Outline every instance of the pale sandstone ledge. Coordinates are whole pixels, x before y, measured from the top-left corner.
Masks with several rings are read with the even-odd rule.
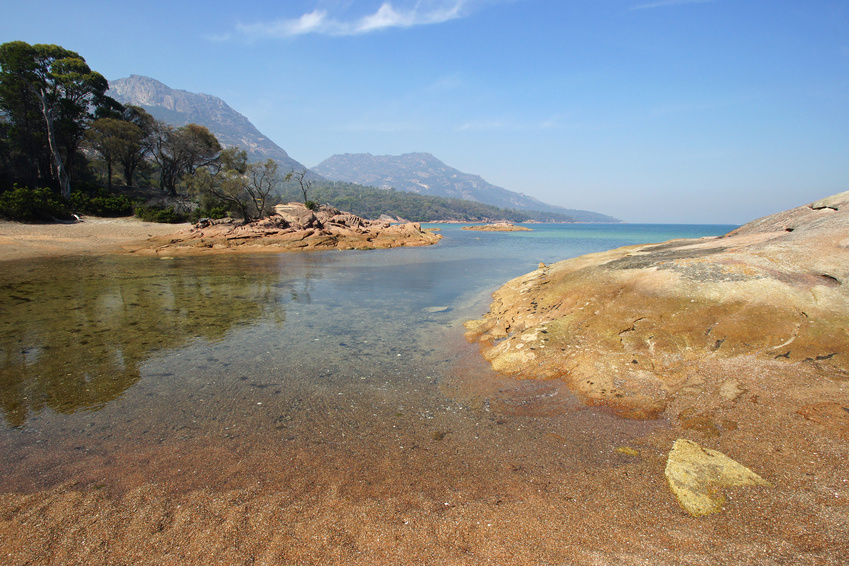
[[[131,250],[138,254],[173,255],[205,254],[215,252],[276,252],[332,250],[365,250],[409,246],[422,246],[435,244],[442,236],[429,230],[422,230],[418,222],[393,225],[386,221],[370,221],[328,206],[322,206],[313,211],[298,203],[276,206],[275,214],[265,219],[244,225],[232,219],[202,221],[179,232],[151,238],[143,245]]]
[[[513,231],[533,231],[529,228],[515,225],[510,223],[503,222],[501,223],[497,223],[482,225],[465,226],[460,229],[464,230],[483,231],[496,231],[500,232]]]
[[[736,421],[723,424],[723,415],[742,399],[761,404],[760,411],[736,418],[778,418],[774,411],[819,423],[837,434],[849,434],[849,398],[845,387],[849,378],[849,196],[849,192],[752,222],[722,237],[633,246],[562,261],[510,281],[494,294],[490,310],[483,319],[466,322],[468,340],[481,342],[483,354],[495,370],[521,379],[559,379],[588,404],[610,407],[625,417],[654,418],[664,414],[682,426],[717,434],[737,426]]]

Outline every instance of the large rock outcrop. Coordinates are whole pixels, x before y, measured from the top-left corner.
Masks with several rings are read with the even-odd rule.
[[[357,250],[429,245],[436,243],[442,236],[428,230],[422,230],[418,222],[395,225],[382,221],[370,221],[328,206],[321,206],[312,211],[299,202],[276,206],[275,214],[265,219],[245,224],[232,219],[214,220],[203,220],[189,229],[174,234],[150,239],[144,249],[137,251],[164,255],[204,253],[210,250],[269,251]]]
[[[700,410],[732,402],[771,375],[771,379],[820,379],[843,382],[849,378],[849,196],[848,192],[752,222],[724,236],[627,247],[559,262],[510,281],[494,293],[490,311],[480,320],[466,322],[468,340],[481,342],[483,355],[497,371],[524,379],[561,379],[588,404],[607,406],[625,417],[650,418],[659,416],[681,395],[702,395],[698,402],[677,403],[681,422],[709,432],[723,427]]]

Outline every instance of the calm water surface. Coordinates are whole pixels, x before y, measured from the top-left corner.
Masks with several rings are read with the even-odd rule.
[[[627,422],[580,406],[564,391],[552,384],[511,384],[492,375],[462,338],[462,322],[487,311],[490,293],[507,280],[536,269],[537,265],[625,245],[724,234],[733,226],[641,225],[533,225],[534,232],[479,233],[441,224],[444,239],[434,247],[374,251],[160,259],[127,257],[65,258],[2,264],[0,307],[0,490],[29,492],[71,482],[123,490],[145,481],[168,483],[174,490],[279,480],[285,467],[286,481],[338,481],[352,477],[377,491],[393,488],[389,478],[411,469],[424,481],[438,469],[464,470],[468,477],[483,472],[505,453],[538,469],[609,465],[611,448],[661,424]],[[292,468],[293,458],[311,470]],[[561,451],[568,437],[568,455]]]

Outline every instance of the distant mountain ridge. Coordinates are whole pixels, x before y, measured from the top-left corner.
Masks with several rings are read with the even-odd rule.
[[[152,78],[138,75],[131,75],[130,77],[110,81],[108,95],[123,103],[142,107],[157,119],[178,127],[191,123],[206,126],[216,137],[224,147],[238,146],[246,151],[251,161],[264,161],[270,158],[279,163],[281,172],[285,173],[292,169],[298,170],[307,168],[289,156],[287,152],[265,136],[244,116],[232,108],[221,99],[211,95],[194,93],[183,90],[174,89]]]
[[[492,185],[479,176],[462,172],[447,165],[429,153],[413,153],[397,156],[346,153],[332,156],[309,171],[308,176],[317,181],[326,179],[382,188],[389,188],[426,195],[468,200],[507,209],[539,211],[567,216],[579,222],[620,222],[616,219],[599,213],[550,205],[529,196]],[[110,81],[109,95],[121,103],[141,106],[156,118],[175,126],[196,123],[207,127],[225,148],[236,146],[247,151],[250,161],[263,161],[270,158],[278,162],[282,173],[307,168],[289,156],[287,152],[260,132],[248,119],[215,96],[174,89],[155,79],[139,75]]]
[[[493,185],[477,175],[464,173],[447,165],[429,153],[410,153],[397,156],[386,155],[376,156],[367,153],[355,154],[335,154],[311,169],[327,179],[383,188],[388,188],[427,195],[470,200],[503,208],[552,212],[570,216],[579,222],[619,222],[615,218],[590,211],[576,210],[547,204],[532,197]]]

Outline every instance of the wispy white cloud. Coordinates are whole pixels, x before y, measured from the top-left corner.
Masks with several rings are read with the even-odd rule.
[[[561,127],[564,115],[560,114],[556,114],[547,118],[536,121],[520,121],[510,118],[497,118],[474,120],[461,124],[455,127],[455,131],[537,131],[553,129]]]
[[[392,0],[383,2],[375,12],[348,19],[333,16],[328,11],[318,8],[299,17],[251,24],[240,24],[235,27],[239,36],[251,39],[283,38],[309,34],[319,34],[337,36],[361,35],[394,28],[405,28],[442,23],[468,16],[477,6],[490,0]]]
[[[695,4],[713,2],[717,0],[659,0],[642,4],[630,8],[630,11],[649,9],[665,7],[688,4]]]

